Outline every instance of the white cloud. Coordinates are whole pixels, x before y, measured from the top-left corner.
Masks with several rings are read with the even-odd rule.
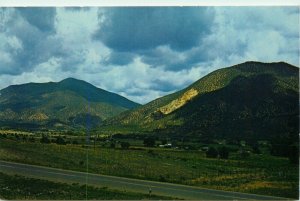
[[[249,60],[255,60],[265,62],[285,61],[295,65],[299,65],[298,60],[298,47],[299,33],[299,13],[293,8],[270,7],[266,8],[258,7],[233,8],[223,7],[216,7],[216,13],[215,22],[212,34],[208,36],[202,45],[202,49],[207,50],[208,58],[212,60],[218,59],[223,61],[219,67],[237,64]]]
[[[44,33],[41,29],[43,24],[38,19],[30,24],[27,12],[25,19],[13,9],[0,10],[4,17],[0,21],[0,71],[0,89],[12,84],[19,84],[29,82],[59,81],[68,77],[72,77],[84,80],[106,90],[118,93],[136,102],[145,103],[159,97],[181,89],[187,86],[212,71],[221,68],[250,60],[255,60],[264,62],[285,61],[299,66],[299,12],[297,8],[283,7],[242,7],[235,8],[231,7],[214,7],[209,10],[214,10],[213,23],[205,25],[212,31],[200,36],[201,40],[189,46],[190,48],[175,49],[168,45],[157,45],[152,49],[133,51],[123,52],[117,51],[104,45],[101,41],[92,39],[96,31],[106,32],[98,26],[103,24],[103,20],[109,20],[106,16],[99,17],[99,10],[106,10],[96,8],[73,10],[69,10],[62,8],[56,8],[55,17],[51,14],[45,24],[46,28],[56,28],[53,32]],[[22,59],[27,59],[28,68],[19,64]],[[117,34],[123,34],[124,30],[114,34],[118,38]],[[188,23],[188,12],[184,20]],[[144,40],[140,33],[138,40]],[[18,61],[16,55],[23,56]],[[48,23],[55,19],[54,25]],[[112,57],[117,60],[120,62],[113,62]],[[127,30],[131,27],[122,26]],[[200,20],[192,20],[197,23]],[[124,60],[118,60],[119,56]],[[31,51],[27,50],[32,46]]]

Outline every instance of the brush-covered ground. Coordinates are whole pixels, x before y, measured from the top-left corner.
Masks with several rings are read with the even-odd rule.
[[[85,171],[87,163],[86,159],[88,154],[88,160],[89,172],[94,173],[140,179],[183,184],[221,190],[242,192],[291,198],[298,199],[299,173],[299,166],[296,164],[291,164],[287,158],[271,156],[267,151],[262,149],[262,154],[256,154],[250,153],[248,157],[244,157],[232,148],[227,159],[207,158],[204,151],[196,150],[186,150],[171,148],[161,148],[157,147],[151,148],[143,147],[142,142],[131,140],[129,149],[112,148],[106,142],[93,144],[86,146],[82,144],[75,144],[59,145],[55,143],[42,143],[37,139],[30,141],[30,137],[26,140],[12,135],[8,135],[0,138],[0,160],[12,161],[17,162],[65,169],[79,171]]]

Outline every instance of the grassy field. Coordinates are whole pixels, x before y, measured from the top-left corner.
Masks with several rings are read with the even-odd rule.
[[[69,184],[52,182],[45,180],[38,179],[28,178],[22,176],[14,175],[10,175],[4,174],[0,172],[0,199],[16,199],[21,200],[25,199],[28,200],[40,199],[65,200],[63,199],[72,200],[84,200],[88,199],[107,200],[133,200],[150,199],[157,200],[161,199],[168,200],[172,199],[172,198],[160,196],[135,193],[112,190],[105,188],[98,188],[91,186],[80,185],[75,183],[73,184]]]
[[[247,158],[243,159],[237,154],[231,154],[228,160],[206,158],[205,153],[200,151],[192,151],[168,149],[133,147],[128,150],[116,149],[104,147],[87,148],[81,145],[69,145],[46,144],[25,142],[2,138],[0,141],[0,159],[10,161],[60,168],[81,171],[86,171],[87,155],[88,157],[89,165],[89,172],[126,177],[184,184],[216,189],[260,194],[294,198],[298,198],[298,165],[293,165],[285,158],[276,157],[265,154],[260,155],[252,154]]]

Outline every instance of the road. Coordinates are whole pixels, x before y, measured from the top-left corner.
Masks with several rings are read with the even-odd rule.
[[[142,180],[132,179],[127,178],[103,175],[80,172],[46,167],[10,162],[4,161],[0,161],[0,172],[11,174],[17,174],[29,177],[44,179],[57,182],[74,183],[79,183],[102,187],[106,187],[113,189],[142,193],[148,193],[150,187],[153,194],[167,196],[175,198],[194,200],[284,200],[284,198],[275,197],[258,195],[241,193],[215,190],[175,184]]]

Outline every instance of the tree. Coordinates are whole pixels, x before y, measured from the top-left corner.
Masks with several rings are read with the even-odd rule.
[[[152,137],[149,137],[145,138],[143,144],[145,145],[143,146],[150,147],[154,147],[155,145],[155,139]]]
[[[50,142],[49,138],[47,136],[43,135],[40,141],[41,143],[45,143],[49,144]]]
[[[34,137],[30,137],[29,140],[31,142],[35,142],[35,138]]]
[[[15,133],[15,137],[18,142],[20,140],[20,136],[16,134]]]
[[[295,144],[291,145],[290,145],[288,149],[288,157],[291,163],[294,164],[298,164],[299,162],[299,146]]]
[[[176,141],[175,139],[171,141],[171,143],[173,147],[177,147],[178,141],[177,143],[177,139]]]
[[[113,140],[110,145],[110,148],[115,148],[116,146],[116,144]]]
[[[251,154],[247,151],[243,149],[240,151],[240,155],[242,159],[245,159],[249,157],[250,155]]]
[[[254,154],[260,154],[261,152],[259,148],[259,144],[257,140],[254,138],[249,138],[246,140],[246,144],[250,146],[252,149]]]
[[[296,132],[288,132],[286,133],[282,133],[275,136],[270,140],[271,148],[271,154],[275,156],[288,157],[290,156],[291,148],[294,144],[294,143],[299,141],[298,136]],[[292,149],[294,149],[293,147]]]
[[[59,136],[56,138],[56,139],[55,143],[61,145],[65,145],[66,143],[65,139],[63,137]]]
[[[222,159],[228,159],[229,155],[229,151],[227,147],[223,146],[221,148],[220,147],[218,151],[219,153],[219,157]]]
[[[206,152],[206,157],[209,158],[217,158],[218,154],[218,151],[213,147],[209,147],[209,148]]]
[[[121,142],[121,148],[124,149],[128,149],[130,147],[130,143],[126,142]]]
[[[24,135],[22,138],[22,140],[26,142],[27,140],[27,136]]]
[[[236,138],[231,138],[227,140],[226,139],[227,144],[236,145],[240,146],[240,140],[237,136]]]
[[[162,139],[161,142],[162,146],[163,145],[167,144],[167,140],[166,139]]]
[[[259,144],[257,142],[253,144],[251,145],[253,146],[251,146],[253,150],[253,153],[256,154],[261,154],[261,152],[259,148]]]
[[[201,134],[201,136],[200,141],[205,144],[209,144],[213,143],[213,141],[212,136],[208,133],[205,133]]]

